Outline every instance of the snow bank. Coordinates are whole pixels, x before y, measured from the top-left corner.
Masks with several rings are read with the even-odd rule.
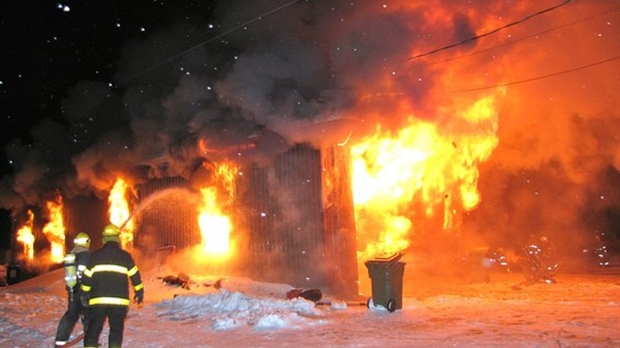
[[[299,297],[292,300],[250,296],[244,293],[236,291],[231,291],[221,288],[218,292],[201,295],[180,295],[168,300],[163,300],[155,305],[158,311],[158,315],[176,321],[200,318],[211,321],[211,327],[215,330],[229,330],[241,326],[253,326],[259,329],[294,327],[301,327],[311,322],[316,323],[314,319],[323,315],[321,311],[317,309],[314,302]]]

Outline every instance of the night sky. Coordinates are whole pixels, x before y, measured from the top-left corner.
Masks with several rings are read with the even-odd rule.
[[[66,123],[62,113],[61,102],[71,87],[84,80],[113,82],[121,47],[130,40],[146,40],[151,31],[182,21],[207,21],[212,15],[212,1],[184,2],[136,1],[129,3],[125,1],[82,1],[60,2],[10,1],[5,4],[1,16],[1,42],[3,47],[1,68],[2,84],[1,100],[3,109],[2,126],[2,144],[6,145],[12,138],[19,137],[31,142],[30,133],[31,127],[45,117],[57,122]]]
[[[465,0],[395,1],[260,0],[256,1],[79,1],[62,2],[10,1],[3,3],[1,22],[0,85],[2,159],[0,165],[0,205],[3,209],[2,246],[9,241],[8,211],[19,212],[58,189],[67,194],[102,192],[108,189],[118,173],[130,173],[136,163],[163,158],[170,164],[166,169],[151,167],[150,177],[182,176],[197,158],[186,145],[188,139],[208,139],[211,147],[222,152],[261,133],[258,149],[246,156],[249,161],[268,159],[298,142],[330,143],[348,134],[361,139],[380,123],[387,130],[400,128],[410,115],[452,132],[457,111],[490,93],[497,96],[499,146],[481,169],[479,185],[483,203],[468,216],[470,227],[490,241],[500,241],[542,230],[559,239],[567,233],[575,236],[575,246],[600,233],[620,235],[620,68],[620,12],[617,0],[562,0],[474,2]]]
[[[0,102],[2,106],[1,127],[1,151],[0,173],[4,176],[14,172],[4,148],[13,141],[29,144],[33,142],[32,129],[45,120],[50,120],[61,125],[68,125],[63,112],[62,100],[68,97],[67,92],[80,81],[93,80],[111,83],[116,81],[114,77],[121,48],[130,41],[146,40],[152,31],[178,23],[208,22],[212,15],[214,1],[114,1],[71,1],[63,2],[43,1],[9,1],[3,4],[3,9],[0,13],[1,43],[2,50],[0,64]],[[1,245],[8,245],[10,223],[9,212],[2,208],[2,222]],[[191,45],[204,35],[194,33],[185,44]],[[170,52],[171,56],[178,52]]]

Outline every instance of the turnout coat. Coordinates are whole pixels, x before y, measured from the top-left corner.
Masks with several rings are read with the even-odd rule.
[[[129,306],[130,302],[129,295],[129,281],[130,279],[135,293],[142,291],[143,287],[140,273],[133,259],[129,253],[121,248],[118,242],[112,241],[108,241],[103,247],[93,252],[90,263],[84,271],[81,288],[83,293],[88,300],[88,306],[107,305],[114,305]]]

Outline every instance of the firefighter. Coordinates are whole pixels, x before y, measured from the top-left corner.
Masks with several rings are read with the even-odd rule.
[[[108,347],[117,348],[122,346],[125,319],[127,315],[130,302],[129,297],[129,278],[133,287],[134,299],[138,304],[142,303],[144,296],[144,291],[140,273],[131,255],[121,248],[119,236],[120,230],[116,225],[109,225],[104,228],[102,235],[104,246],[93,252],[91,261],[84,273],[82,284],[82,302],[88,306],[89,322],[84,340],[84,347],[97,347],[100,334],[107,317],[109,328]]]
[[[80,287],[83,273],[91,259],[90,246],[90,238],[88,234],[81,232],[74,239],[74,248],[68,253],[64,257],[65,284],[68,295],[68,306],[66,311],[60,321],[57,330],[55,338],[55,347],[63,347],[68,341],[76,323],[80,317],[85,329],[87,325],[87,317],[85,313],[86,308],[82,306],[80,299],[81,291]]]

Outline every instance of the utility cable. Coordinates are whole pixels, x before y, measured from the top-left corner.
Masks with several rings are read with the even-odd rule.
[[[620,55],[614,57],[595,62],[590,64],[561,71],[545,75],[538,76],[526,79],[509,82],[501,84],[485,86],[481,87],[465,89],[449,91],[434,93],[436,94],[457,93],[464,92],[468,92],[504,87],[525,83],[548,78],[574,72],[592,67],[613,61],[619,59]]]
[[[411,60],[426,56],[428,56],[444,50],[450,49],[487,36],[491,35],[515,25],[522,23],[530,19],[561,7],[566,5],[573,0],[566,0],[562,3],[537,12],[529,15],[519,20],[510,23],[498,28],[492,30],[486,33],[474,36],[466,39],[459,42],[455,43],[445,46],[420,54],[412,56],[405,60]]]
[[[301,0],[293,0],[289,2],[282,5],[257,16],[228,30],[217,35],[204,41],[199,44],[189,48],[144,70],[127,78],[120,83],[121,85],[125,84],[133,79],[157,68],[169,62],[194,50],[226,35],[261,19],[277,12],[287,7],[292,5]]]
[[[574,25],[581,22],[585,21],[607,14],[611,12],[618,11],[620,7],[614,7],[616,8],[609,9],[587,17],[581,18],[572,22],[568,23],[532,34],[527,36],[514,39],[509,42],[484,49],[473,52],[468,54],[457,56],[439,61],[429,62],[425,62],[425,65],[433,65],[440,64],[460,59],[469,57],[493,50],[502,47],[512,45],[524,40],[539,36]]]

